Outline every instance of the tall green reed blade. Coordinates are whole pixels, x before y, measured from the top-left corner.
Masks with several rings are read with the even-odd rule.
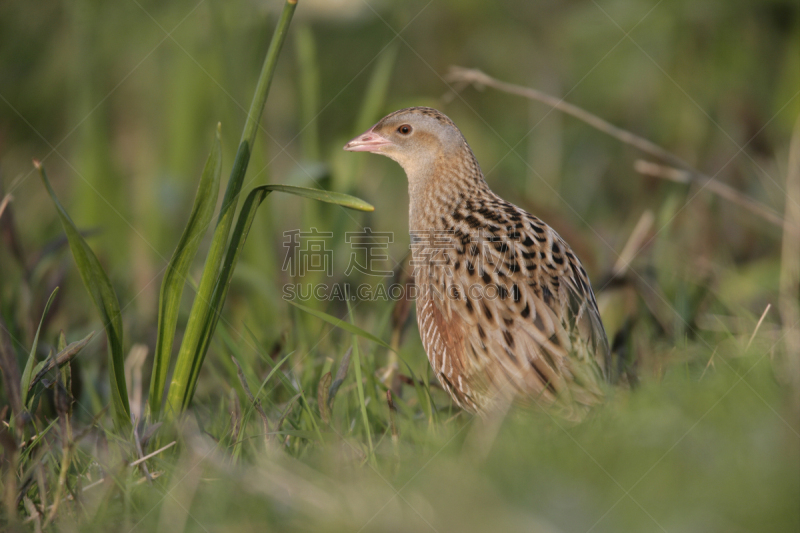
[[[221,125],[218,124],[214,143],[202,174],[189,220],[170,261],[163,279],[159,299],[158,332],[154,354],[154,364],[152,372],[149,397],[150,412],[157,418],[160,414],[165,384],[173,345],[182,293],[189,268],[196,254],[200,242],[212,219],[218,196],[222,163],[221,148]]]
[[[201,366],[217,325],[227,294],[236,265],[258,208],[266,197],[273,191],[282,192],[362,211],[373,211],[375,207],[359,199],[345,194],[309,188],[276,184],[260,186],[251,190],[244,202],[231,238],[225,259],[215,287],[210,307],[211,311],[201,332],[202,337],[199,346],[200,355],[191,369],[187,391],[187,396],[183,401],[183,410],[187,407],[194,393]]]
[[[296,6],[296,0],[287,0],[270,43],[251,104],[222,204],[217,224],[201,278],[200,285],[193,304],[183,341],[180,348],[168,395],[168,408],[173,415],[180,412],[188,405],[191,395],[190,377],[198,372],[205,354],[201,347],[205,329],[209,323],[212,310],[211,303],[221,265],[225,252],[244,177],[248,166],[250,155],[280,52],[286,37],[289,25]]]
[[[55,296],[60,288],[56,287],[51,294],[46,304],[39,323],[28,359],[21,378],[21,396],[23,408],[27,408],[27,401],[28,391],[30,387],[33,368],[35,364],[37,347],[42,325]]]
[[[127,429],[131,425],[129,405],[124,372],[123,329],[119,303],[110,281],[96,257],[59,201],[48,179],[44,167],[36,160],[34,164],[39,171],[42,179],[56,207],[74,259],[84,284],[101,316],[108,340],[109,360],[109,377],[113,419],[117,429]]]

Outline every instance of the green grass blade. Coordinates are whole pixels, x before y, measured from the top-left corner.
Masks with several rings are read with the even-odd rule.
[[[433,422],[433,415],[431,405],[429,400],[430,396],[429,394],[420,383],[420,380],[415,375],[410,365],[404,361],[408,371],[408,374],[412,381],[419,405],[422,409],[425,416],[429,423],[429,427]]]
[[[374,209],[371,205],[357,198],[345,194],[309,188],[283,185],[264,185],[251,190],[244,202],[235,227],[232,233],[228,250],[211,299],[210,312],[200,333],[201,337],[197,348],[198,357],[196,357],[188,375],[188,385],[182,405],[184,410],[193,396],[200,370],[221,314],[234,271],[250,230],[258,208],[266,197],[273,191],[279,191],[359,210],[369,210]]]
[[[190,378],[197,375],[205,354],[204,339],[208,325],[213,321],[211,317],[213,309],[211,305],[239,198],[250,155],[279,56],[296,4],[296,0],[287,0],[266,54],[235,159],[202,275],[199,288],[192,307],[184,338],[179,351],[168,396],[168,409],[175,414],[182,411],[189,403],[193,386]]]
[[[37,347],[43,321],[48,312],[53,300],[59,289],[57,286],[51,294],[46,304],[39,323],[33,342],[32,347],[21,378],[21,396],[23,408],[26,408],[28,392],[31,382],[32,370],[35,364]]]
[[[323,423],[327,425],[330,421],[330,414],[331,412],[327,402],[327,394],[332,382],[332,375],[330,371],[327,371],[321,378],[318,383],[317,396],[318,409]]]
[[[233,273],[258,208],[270,191],[263,187],[252,189],[244,203],[232,235],[226,256],[211,299],[210,312],[200,333],[201,337],[198,346],[198,355],[188,377],[187,395],[183,398],[183,410],[187,407],[193,395],[201,367],[211,341],[225,301]]]
[[[303,386],[300,387],[282,372],[278,372],[281,366],[294,352],[289,352],[279,363],[274,363],[267,354],[261,354],[264,361],[272,368],[267,378],[257,392],[256,397],[259,397],[264,386],[271,376],[277,372],[278,377],[288,390],[297,392],[297,394],[288,402],[289,406],[275,427],[276,430],[282,426],[283,422],[290,411],[291,404],[298,398],[302,400],[301,405],[303,409],[307,414],[316,434],[320,442],[326,442],[317,423],[316,417],[310,405],[305,396]],[[250,329],[245,324],[245,330],[257,346],[258,341]]]
[[[275,364],[266,377],[262,381],[260,386],[255,395],[255,399],[259,399],[261,393],[266,385],[272,377],[278,370],[289,358],[294,352],[290,352]]]
[[[279,20],[274,31],[257,84],[242,136],[242,141],[247,142],[249,146],[253,144],[272,80],[279,55],[285,41],[288,29],[298,0],[286,0]]]
[[[374,211],[374,206],[358,198],[345,194],[326,190],[303,187],[286,185],[264,185],[263,187],[267,190],[287,193],[328,203],[336,204],[350,209],[370,212]]]
[[[349,366],[352,353],[352,345],[345,353],[340,364],[335,377],[329,389],[328,394],[327,401],[330,405],[332,410],[335,397],[339,389],[346,377]]]
[[[74,358],[90,341],[96,333],[92,332],[79,341],[73,342],[68,345],[60,339],[58,349],[58,353],[48,358],[38,365],[34,374],[30,381],[29,389],[32,389],[39,381],[43,379],[48,372],[55,368],[61,368]]]
[[[35,164],[56,207],[74,259],[82,279],[102,319],[108,340],[109,359],[109,374],[111,401],[113,408],[113,418],[118,429],[130,427],[130,412],[124,372],[123,329],[119,303],[110,281],[96,256],[81,235],[66,211],[58,200],[42,165],[37,162]]]
[[[362,378],[362,372],[358,342],[358,335],[353,334],[352,345],[353,349],[352,353],[353,357],[357,392],[360,408],[367,437],[369,450],[369,459],[374,466],[375,460],[373,443],[370,424],[365,401],[364,384]],[[349,300],[347,304],[350,317],[351,325],[355,327],[354,320],[354,316]]]
[[[151,413],[158,417],[161,411],[163,394],[173,345],[181,299],[188,271],[195,256],[200,242],[212,219],[218,196],[222,162],[220,125],[218,125],[213,146],[202,174],[189,220],[170,261],[163,279],[159,299],[158,332],[154,354],[154,362],[151,379],[149,401]]]
[[[327,322],[334,326],[353,334],[357,335],[376,343],[387,349],[394,351],[391,346],[379,338],[368,332],[350,323],[318,310],[306,306],[290,300],[287,300],[288,303],[296,307],[309,314]]]

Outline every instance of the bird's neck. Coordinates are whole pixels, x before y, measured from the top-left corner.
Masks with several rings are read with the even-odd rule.
[[[460,203],[466,200],[486,193],[491,194],[477,161],[468,145],[464,144],[464,148],[457,153],[449,155],[439,154],[430,164],[411,169],[406,169],[409,185],[409,227],[411,231],[438,229],[445,229],[443,219],[447,219]]]

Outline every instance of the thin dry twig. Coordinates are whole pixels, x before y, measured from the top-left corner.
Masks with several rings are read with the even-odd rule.
[[[172,442],[147,455],[146,455],[128,465],[132,467],[138,465],[138,464],[147,460],[161,453],[171,447],[175,445],[177,441],[172,441]],[[84,490],[86,490],[87,486]]]
[[[13,199],[12,195],[9,193],[8,195],[7,193],[0,203],[0,216],[1,218],[7,206]]]
[[[67,478],[72,459],[74,441],[70,419],[72,398],[71,393],[71,374],[69,364],[69,358],[67,358],[66,363],[62,370],[56,374],[54,395],[56,410],[61,424],[62,458],[61,468],[53,500],[53,504],[44,523],[43,528],[47,527],[55,518],[62,500],[62,495],[67,487]],[[57,367],[56,356],[52,356],[52,367]],[[62,333],[60,346],[64,345],[65,341]],[[66,352],[66,346],[61,352]]]
[[[634,164],[634,169],[641,174],[666,179],[680,183],[689,183],[694,182],[711,192],[753,213],[782,228],[785,222],[783,218],[765,205],[753,199],[728,185],[695,171],[684,170],[639,159]]]
[[[651,210],[646,210],[639,219],[612,270],[612,276],[619,277],[625,274],[633,258],[637,255],[645,240],[645,238],[652,227],[655,217]]]
[[[145,462],[140,460],[144,455],[142,446],[138,431],[138,423],[134,427],[134,439],[137,453],[141,467],[141,468],[149,482],[152,482],[152,478]]]
[[[41,514],[33,502],[28,496],[24,496],[23,501],[26,509],[30,517],[30,520],[34,522],[34,531],[37,533],[41,533],[42,529]]]
[[[86,491],[101,485],[107,481],[107,478],[102,478],[87,485],[81,489],[81,493]],[[162,471],[155,471],[151,473],[151,479],[156,479],[165,473]],[[143,476],[136,481],[134,485],[140,485],[148,481],[147,477]],[[31,515],[21,523],[26,524],[34,520],[37,516]],[[74,498],[70,493],[63,499],[67,501],[74,501]],[[52,504],[45,509],[52,510],[55,504]]]
[[[671,165],[667,167],[644,161],[636,161],[635,170],[641,173],[684,183],[697,183],[711,192],[748,210],[774,224],[783,227],[785,221],[767,206],[704,174],[676,155],[640,136],[618,127],[599,117],[579,107],[558,98],[534,89],[500,81],[476,69],[452,66],[446,79],[460,87],[472,84],[479,88],[488,87],[541,102],[559,111],[574,117],[628,145]]]
[[[500,81],[476,69],[453,66],[447,76],[448,81],[461,81],[481,87],[486,86],[508,93],[539,101],[556,109],[572,116],[613,137],[642,151],[680,168],[692,169],[690,165],[684,160],[652,142],[627,130],[622,129],[583,109],[558,98],[537,90]]]
[[[89,484],[82,488],[82,492],[84,492],[91,489],[95,487],[103,484],[106,480],[105,478],[100,478],[100,479],[96,481]]]
[[[392,330],[390,344],[391,348],[388,352],[388,359],[386,369],[379,378],[381,382],[386,384],[397,393],[400,387],[396,377],[399,368],[398,353],[402,338],[407,327],[412,302],[408,295],[411,291],[404,291],[404,297],[396,302],[392,310],[391,323]],[[410,253],[407,253],[397,266],[393,282],[406,288],[413,281],[408,264],[410,260]]]
[[[714,361],[714,357],[717,352],[716,346],[710,357],[698,381],[702,380],[704,376],[710,367],[715,368],[713,361]]]
[[[67,483],[67,475],[71,461],[71,443],[66,443],[63,447],[61,467],[54,497],[54,502],[50,508],[49,513],[46,519],[43,527],[47,527],[54,520],[61,502],[64,498],[61,497]]]
[[[399,433],[397,428],[396,421],[396,413],[397,409],[394,403],[391,390],[386,391],[387,402],[389,409],[389,415],[391,431],[391,435],[393,447],[396,454],[398,451]]]
[[[745,351],[749,349],[757,334],[768,312],[772,305],[768,303],[765,309],[755,327],[753,332],[746,346]]]

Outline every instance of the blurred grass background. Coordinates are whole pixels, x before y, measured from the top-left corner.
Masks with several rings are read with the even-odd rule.
[[[699,169],[783,214],[791,132],[800,111],[800,6],[794,0],[537,2],[300,0],[271,91],[245,184],[276,182],[327,188],[360,196],[377,207],[368,215],[271,196],[257,218],[234,279],[222,323],[202,374],[194,404],[200,430],[185,430],[180,453],[158,464],[165,480],[150,491],[132,473],[91,514],[96,528],[217,530],[240,529],[420,530],[635,531],[796,531],[800,525],[800,438],[787,365],[778,304],[782,230],[698,188],[642,176],[632,170],[637,151],[543,105],[491,90],[454,87],[444,79],[451,64],[479,68],[493,77],[551,93],[666,147]],[[392,110],[413,105],[432,105],[449,115],[464,132],[495,191],[546,220],[573,245],[593,278],[610,337],[618,336],[637,360],[642,387],[576,429],[542,416],[510,416],[484,454],[478,429],[463,415],[451,421],[447,398],[433,391],[439,415],[427,413],[408,386],[399,415],[400,447],[392,453],[387,407],[373,385],[369,410],[381,460],[354,468],[366,447],[351,371],[335,407],[343,442],[319,447],[298,434],[287,445],[290,457],[266,459],[257,453],[255,421],[241,453],[249,469],[210,448],[204,431],[218,439],[230,431],[230,390],[246,403],[229,355],[235,354],[255,390],[276,362],[291,353],[281,373],[313,400],[319,378],[341,359],[351,338],[281,301],[285,230],[333,230],[334,281],[378,284],[385,280],[344,274],[351,252],[343,233],[367,227],[396,234],[384,269],[394,269],[408,251],[406,182],[400,167],[387,159],[343,153],[342,144]],[[120,297],[128,343],[154,344],[159,278],[183,228],[217,122],[222,122],[225,170],[231,161],[280,2],[79,2],[4,2],[0,8],[0,183],[13,200],[0,222],[0,312],[22,362],[52,287],[62,286],[42,337],[52,344],[61,328],[71,341],[101,327],[64,245],[55,211],[31,166],[31,158],[43,159],[62,202],[80,227],[85,228]],[[106,402],[104,344],[94,341],[74,362],[81,383],[75,417],[87,424]],[[610,272],[637,222],[648,209],[655,217],[648,244],[636,256],[626,282],[611,282]],[[388,341],[392,304],[378,301],[355,304],[355,323]],[[399,352],[416,375],[427,379],[427,362],[412,323]],[[268,410],[277,420],[295,391],[285,383],[263,391]],[[385,365],[385,351],[362,342],[362,363],[368,376]],[[83,476],[106,453],[93,441],[75,473]],[[297,432],[312,430],[311,415],[296,407],[288,422]],[[322,302],[313,305],[341,318],[347,308]],[[772,305],[755,339],[747,344],[766,305]]]

